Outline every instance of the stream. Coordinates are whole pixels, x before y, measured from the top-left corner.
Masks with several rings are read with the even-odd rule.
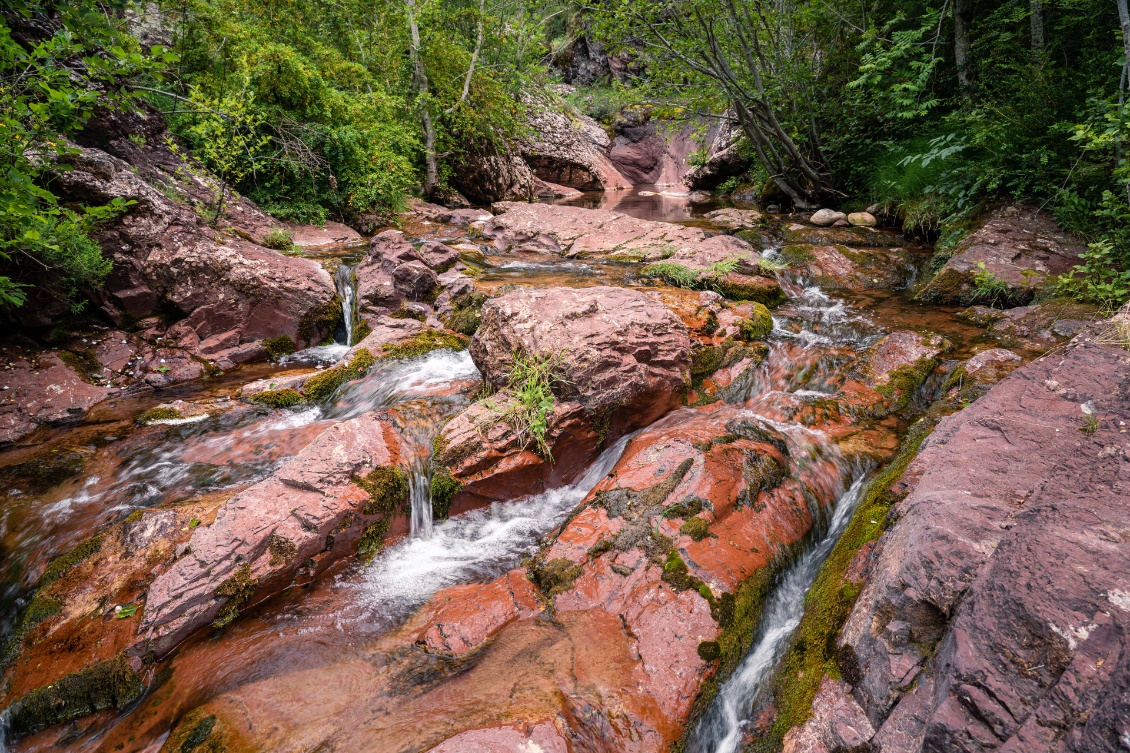
[[[468,353],[441,350],[413,360],[383,363],[363,378],[346,384],[326,406],[272,412],[232,397],[240,385],[290,368],[323,366],[339,359],[354,339],[355,254],[338,265],[334,277],[345,315],[336,344],[309,349],[274,364],[246,368],[215,381],[190,384],[159,394],[122,398],[96,410],[86,422],[37,434],[38,443],[0,451],[0,640],[12,629],[12,622],[46,563],[98,530],[139,510],[210,494],[231,494],[265,478],[330,426],[374,410],[395,408],[404,416],[408,440],[427,448],[443,423],[469,403],[480,377]],[[196,634],[175,653],[176,682],[149,694],[119,717],[103,716],[100,723],[44,731],[5,747],[4,720],[0,717],[0,752],[129,750],[158,752],[180,714],[226,692],[290,673],[316,677],[322,669],[352,659],[369,663],[383,640],[441,588],[490,580],[517,566],[575,508],[619,460],[632,437],[623,437],[603,451],[582,477],[570,485],[434,521],[429,493],[430,461],[420,459],[410,473],[410,530],[365,566],[341,565],[308,586],[292,588],[246,612],[219,637]],[[831,395],[843,381],[842,369],[888,330],[903,329],[938,332],[954,342],[954,357],[969,353],[984,332],[954,319],[955,309],[919,306],[888,290],[828,293],[805,279],[784,280],[791,299],[775,311],[767,361],[729,400],[742,405],[748,417],[783,434],[810,487],[828,487],[831,507],[809,501],[816,523],[804,546],[776,579],[750,651],[696,727],[690,749],[704,753],[732,753],[740,749],[745,723],[799,622],[806,593],[858,504],[871,468],[845,463],[821,434],[790,419],[795,406]],[[507,285],[643,285],[632,265],[489,256],[488,266],[476,283],[488,291]],[[613,197],[588,194],[570,202],[589,207],[612,201],[616,210],[644,219],[698,223],[702,213],[718,206],[636,191]],[[172,396],[207,406],[204,417],[136,427],[133,417]]]

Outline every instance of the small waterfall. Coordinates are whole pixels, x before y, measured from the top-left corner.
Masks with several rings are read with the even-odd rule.
[[[866,479],[861,475],[837,502],[829,528],[819,541],[793,562],[778,580],[762,612],[762,618],[750,652],[722,687],[710,708],[698,724],[689,750],[699,753],[736,753],[741,745],[743,728],[754,703],[773,677],[774,671],[790,646],[791,638],[804,613],[805,598],[824,563],[851,519],[862,498]]]
[[[338,329],[335,340],[342,344],[349,346],[353,345],[354,326],[356,317],[356,266],[342,263],[338,267],[335,273],[335,284],[338,295],[342,302],[342,324]]]
[[[414,538],[431,538],[433,531],[433,512],[430,494],[430,483],[429,462],[426,458],[415,462],[410,471],[409,487],[411,512],[410,519],[410,535]]]

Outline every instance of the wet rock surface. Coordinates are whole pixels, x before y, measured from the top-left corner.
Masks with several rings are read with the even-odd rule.
[[[820,690],[812,721],[791,740],[814,739],[830,751],[837,747],[831,729],[846,724],[865,742],[887,751],[1115,750],[1116,740],[1127,734],[1127,610],[1123,582],[1130,565],[1120,534],[1130,523],[1130,449],[1126,437],[1129,362],[1125,350],[1079,339],[1064,352],[1049,355],[1012,373],[973,405],[943,420],[899,482],[907,495],[895,508],[896,523],[879,541],[869,580],[840,635],[840,662],[850,686],[827,682]],[[875,730],[872,737],[851,708],[860,707]]]

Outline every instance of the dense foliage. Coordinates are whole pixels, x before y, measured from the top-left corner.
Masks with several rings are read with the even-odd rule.
[[[120,202],[105,206],[68,207],[51,191],[50,170],[74,150],[63,136],[82,127],[100,103],[128,108],[130,96],[119,88],[123,80],[140,75],[156,76],[168,56],[161,47],[141,56],[135,41],[112,22],[106,12],[121,9],[112,2],[101,7],[91,2],[44,4],[7,0],[2,9],[0,36],[0,306],[22,306],[34,281],[55,297],[65,299],[76,311],[84,304],[79,289],[102,284],[111,266],[89,234],[95,224],[121,212],[126,206]],[[13,36],[13,28],[33,28],[36,34]]]
[[[180,60],[174,94],[192,100],[187,108],[171,98],[155,98],[170,114],[171,126],[205,164],[276,216],[303,222],[322,222],[328,217],[355,223],[368,213],[395,210],[419,180],[424,163],[434,164],[440,180],[430,190],[442,191],[442,174],[460,153],[476,144],[511,139],[521,121],[515,94],[523,82],[520,72],[534,63],[529,43],[536,30],[528,29],[516,3],[491,5],[456,0],[363,2],[305,2],[298,0],[175,0],[163,6],[162,20],[171,30]],[[432,125],[431,139],[420,124],[424,118]],[[420,45],[414,47],[413,23]]]
[[[770,179],[797,205],[840,204],[850,207],[879,203],[898,213],[908,229],[953,244],[975,212],[995,200],[1016,199],[1053,209],[1061,225],[1094,241],[1087,266],[1060,290],[1111,305],[1130,297],[1130,174],[1125,147],[1130,138],[1130,105],[1126,105],[1126,47],[1119,23],[1125,0],[1010,0],[989,4],[944,0],[882,0],[868,4],[834,0],[764,3],[753,0],[621,0],[610,5],[594,1],[589,7],[605,40],[643,59],[647,75],[631,83],[638,96],[664,107],[703,113],[727,112],[742,129],[754,167],[746,180],[759,185]]]

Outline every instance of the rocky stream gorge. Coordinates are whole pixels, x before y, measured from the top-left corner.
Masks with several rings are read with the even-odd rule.
[[[1034,206],[1002,206],[988,214],[947,260],[863,215],[765,213],[755,207],[697,203],[659,187],[452,210],[421,202],[367,239],[347,227],[292,228],[296,247],[283,253],[263,247],[273,221],[244,199],[229,210],[227,231],[214,231],[152,184],[167,158],[123,141],[85,148],[63,180],[74,193],[131,197],[139,208],[105,233],[117,265],[101,304],[116,325],[66,333],[47,351],[18,336],[5,341],[0,412],[0,598],[4,632],[0,751],[604,752],[865,751],[1118,751],[1130,746],[1130,315],[1033,297],[1032,276],[1067,270],[1081,249]],[[1011,309],[967,305],[979,269],[1009,288]]]

